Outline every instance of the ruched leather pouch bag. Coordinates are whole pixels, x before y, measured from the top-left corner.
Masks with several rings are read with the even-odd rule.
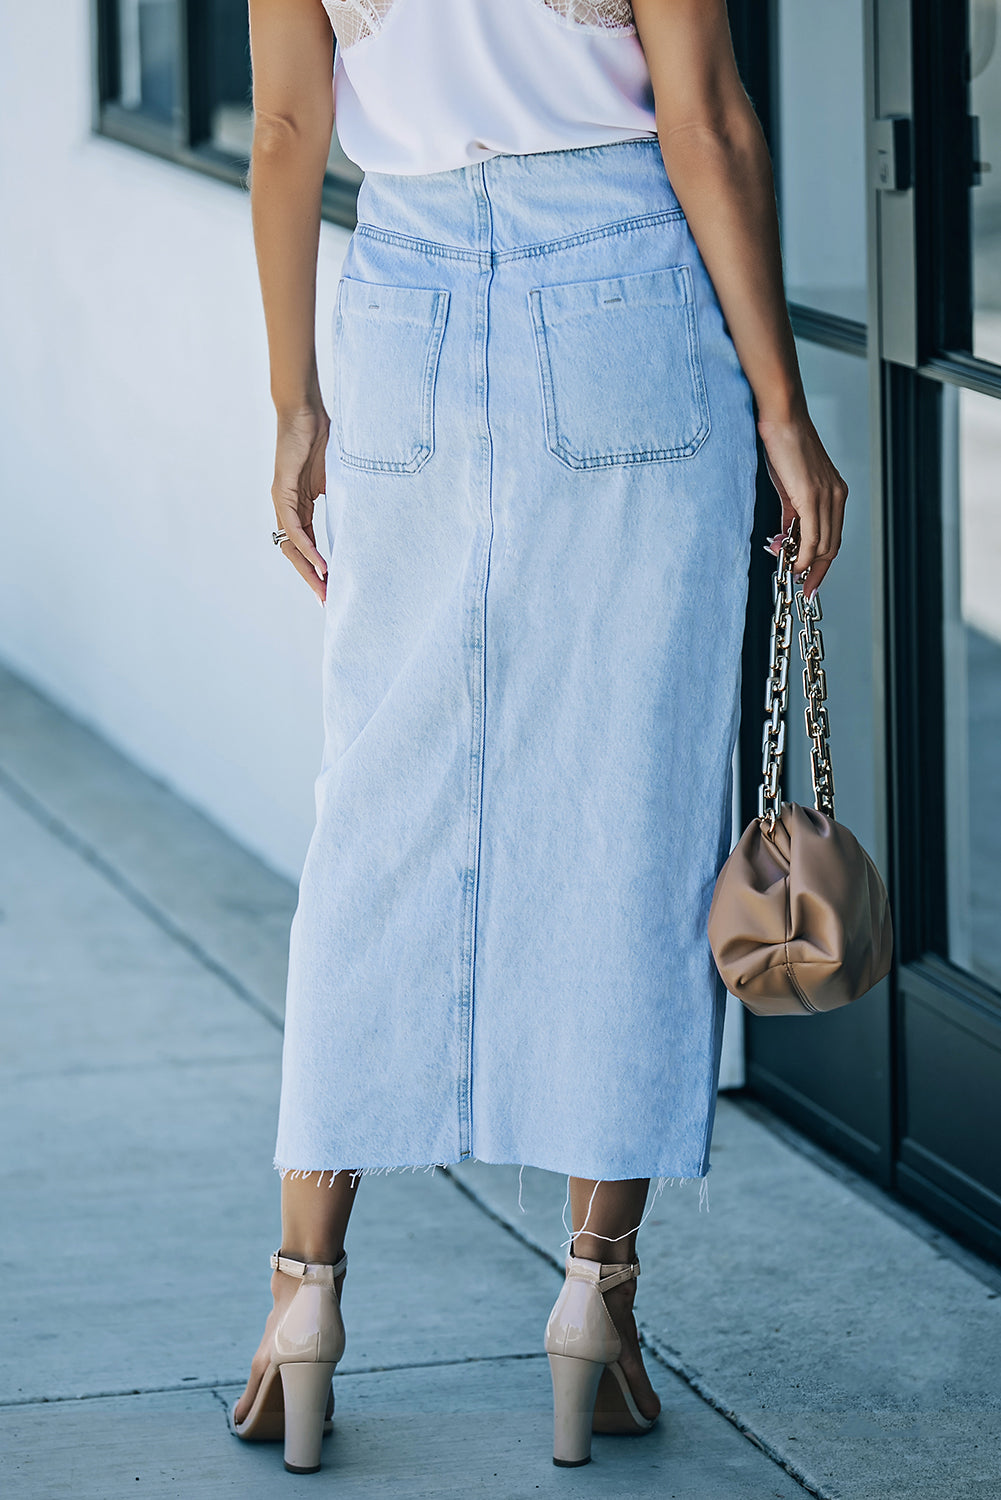
[[[808,603],[801,592],[794,593],[792,566],[797,543],[792,534],[784,541],[774,582],[771,665],[767,688],[763,779],[759,794],[759,814],[749,824],[718,874],[709,913],[708,934],[716,965],[728,991],[757,1015],[807,1014],[833,1010],[862,996],[889,972],[892,956],[892,924],[886,888],[874,864],[852,833],[834,818],[822,639],[815,623],[821,616],[818,596]],[[780,801],[793,596],[804,628],[799,633],[816,808]]]
[[[709,916],[709,936],[716,964],[727,988],[755,1014],[794,1014],[833,1010],[863,995],[890,971],[892,934],[887,892],[877,869],[851,832],[821,811],[785,801],[771,834],[765,833],[757,817],[748,825],[718,876]]]

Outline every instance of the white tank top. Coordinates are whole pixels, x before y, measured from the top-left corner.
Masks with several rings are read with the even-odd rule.
[[[413,174],[450,170],[500,153],[542,152],[656,135],[653,94],[646,60],[636,32],[630,0],[323,0],[336,36],[333,85],[337,135],[345,155],[366,171]]]

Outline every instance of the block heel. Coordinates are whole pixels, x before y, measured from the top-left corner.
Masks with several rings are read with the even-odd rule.
[[[547,1322],[545,1344],[552,1375],[554,1406],[554,1463],[560,1466],[577,1466],[589,1462],[592,1433],[639,1434],[649,1431],[658,1419],[647,1419],[640,1413],[618,1359],[622,1351],[621,1338],[604,1301],[604,1292],[640,1275],[640,1262],[607,1264],[576,1258],[572,1253],[566,1259],[566,1281]]]
[[[549,1360],[552,1378],[554,1403],[554,1441],[553,1462],[558,1466],[580,1466],[590,1462],[593,1413],[599,1384],[605,1369],[605,1363],[550,1353]]]
[[[287,1471],[294,1473],[312,1473],[319,1470],[327,1399],[335,1367],[334,1363],[314,1363],[288,1362],[279,1367],[284,1399],[284,1464]]]
[[[304,1263],[275,1252],[271,1258],[271,1268],[297,1280],[299,1284],[275,1330],[271,1361],[249,1411],[241,1422],[236,1422],[235,1405],[229,1411],[229,1426],[237,1437],[250,1442],[284,1441],[285,1468],[294,1473],[313,1473],[320,1468],[322,1438],[330,1431],[334,1405],[332,1377],[345,1348],[345,1333],[334,1281],[347,1271],[346,1254],[335,1264]]]

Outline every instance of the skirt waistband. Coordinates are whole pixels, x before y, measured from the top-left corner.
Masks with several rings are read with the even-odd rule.
[[[421,175],[366,172],[357,197],[358,230],[418,241],[427,250],[490,262],[494,256],[527,251],[631,221],[680,218],[682,211],[666,173],[658,139],[643,138],[538,153],[500,154],[450,170]]]

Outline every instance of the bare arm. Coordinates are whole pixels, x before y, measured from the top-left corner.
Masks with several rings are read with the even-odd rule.
[[[250,185],[253,231],[269,347],[271,391],[277,414],[276,464],[272,494],[278,524],[290,534],[282,549],[321,599],[325,597],[325,563],[316,548],[312,522],[314,501],[325,487],[324,461],[329,422],[320,394],[315,351],[315,303],[322,186],[333,126],[332,73],[334,36],[320,0],[249,0],[254,116]]]
[[[659,141],[665,167],[712,280],[738,356],[752,390],[770,475],[782,501],[783,531],[798,514],[801,538],[796,572],[810,568],[809,593],[817,588],[840,546],[847,487],[825,451],[808,413],[785,299],[772,169],[763,135],[736,69],[724,0],[633,0],[633,13],[653,83]]]

